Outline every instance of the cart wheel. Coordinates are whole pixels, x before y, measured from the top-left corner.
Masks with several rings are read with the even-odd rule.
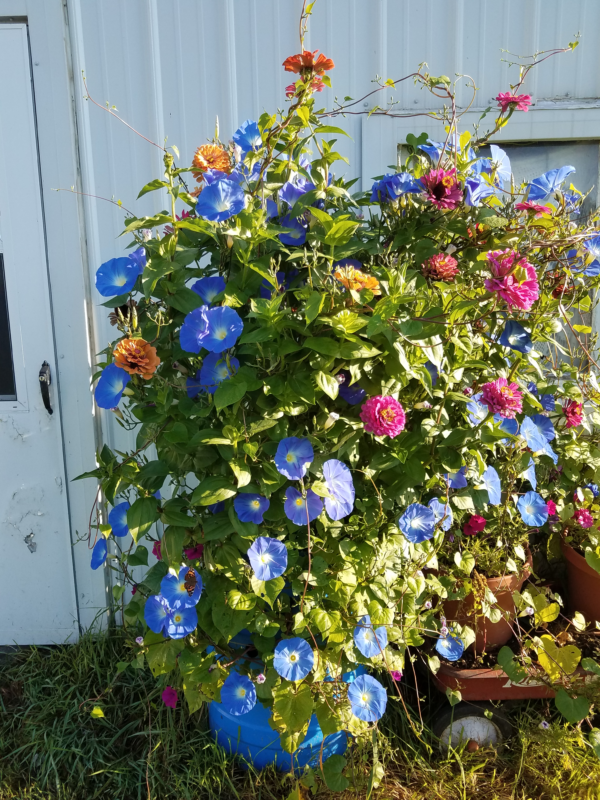
[[[466,743],[469,750],[476,750],[480,747],[501,747],[504,741],[509,738],[512,732],[511,724],[503,713],[490,704],[486,703],[470,703],[462,702],[451,708],[444,708],[436,717],[433,724],[433,732],[439,740],[441,750],[447,750],[449,745],[455,748]],[[486,716],[486,712],[491,712],[491,716]]]

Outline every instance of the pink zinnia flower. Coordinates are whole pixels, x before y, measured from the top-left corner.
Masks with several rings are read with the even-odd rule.
[[[548,214],[552,212],[552,208],[547,206],[542,205],[531,201],[526,201],[515,204],[515,209],[518,211],[535,212],[535,217],[541,217],[543,213],[548,213]]]
[[[501,92],[495,99],[498,103],[502,113],[505,113],[513,105],[514,109],[527,112],[528,108],[531,104],[531,95],[516,95],[510,92]]]
[[[192,560],[197,560],[202,558],[204,548],[204,544],[198,544],[193,547],[184,549],[184,553],[187,559]]]
[[[510,310],[514,307],[528,311],[539,296],[539,289],[537,275],[534,268],[524,257],[520,258],[516,252],[508,250],[489,251],[486,255],[493,277],[485,280],[485,287],[488,291],[497,293],[506,303]]]
[[[459,271],[456,260],[450,255],[439,253],[429,258],[422,266],[422,271],[424,276],[439,281],[453,282],[454,278]]]
[[[555,516],[557,513],[557,508],[555,502],[550,499],[546,502],[548,514],[551,516]]]
[[[507,419],[514,419],[516,414],[522,410],[522,395],[519,389],[518,384],[514,383],[509,384],[505,378],[498,378],[498,380],[482,385],[482,396],[479,401],[488,407],[488,410],[494,414],[498,414]]]
[[[443,209],[454,209],[461,201],[463,196],[461,188],[456,179],[456,171],[453,167],[451,170],[447,171],[440,169],[433,170],[419,179],[425,188],[429,200],[437,207]]]
[[[572,518],[583,528],[587,529],[593,526],[593,518],[589,510],[582,508],[576,510]]]
[[[476,535],[484,530],[487,523],[486,519],[478,515],[472,515],[463,528],[463,533],[468,536],[472,535]]]
[[[187,218],[191,216],[191,212],[187,211],[188,210],[183,210],[181,215],[176,215],[177,220],[181,220]],[[174,231],[172,225],[166,225],[164,229],[164,234],[172,234]]]
[[[169,686],[167,686],[163,692],[161,696],[164,703],[167,706],[174,709],[176,707],[178,699],[178,695],[176,690]]]
[[[583,405],[573,400],[569,400],[563,407],[563,412],[566,418],[566,428],[576,427],[582,423],[583,419]]]
[[[161,555],[161,545],[160,541],[156,541],[153,545],[152,552],[155,557],[159,560],[161,560],[162,556]]]
[[[364,428],[367,433],[372,433],[378,436],[388,436],[392,438],[396,437],[404,430],[406,417],[402,406],[395,398],[388,396],[375,396],[367,400],[362,407],[360,417],[364,424]]]

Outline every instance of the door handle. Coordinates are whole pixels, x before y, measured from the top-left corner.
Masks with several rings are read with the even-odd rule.
[[[43,402],[45,407],[49,414],[54,413],[50,403],[49,389],[51,382],[51,376],[49,362],[44,361],[40,369],[39,374],[40,388]]]

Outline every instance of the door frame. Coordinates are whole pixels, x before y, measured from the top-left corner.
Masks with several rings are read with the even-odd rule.
[[[48,277],[51,313],[54,326],[56,375],[52,375],[53,388],[62,423],[64,464],[78,614],[80,632],[94,624],[105,625],[109,613],[110,571],[104,568],[94,572],[90,569],[91,552],[79,538],[87,536],[90,513],[96,497],[97,487],[92,480],[73,481],[79,474],[94,468],[97,444],[101,439],[100,422],[95,415],[91,385],[96,339],[90,288],[91,280],[86,247],[87,238],[82,196],[61,189],[81,191],[81,177],[77,120],[75,114],[75,95],[67,9],[62,0],[0,0],[0,23],[26,23],[29,38],[34,104],[38,142],[42,207],[45,221]]]

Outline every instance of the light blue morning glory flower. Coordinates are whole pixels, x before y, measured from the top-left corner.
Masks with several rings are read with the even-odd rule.
[[[449,530],[453,523],[453,513],[451,508],[449,502],[442,503],[436,496],[429,501],[428,506],[433,513],[435,518],[435,523],[437,524],[441,523],[441,529],[445,531]]]
[[[174,575],[170,572],[162,578],[161,585],[161,594],[165,599],[171,609],[189,608],[195,606],[199,601],[202,590],[202,579],[194,568],[182,565],[177,576]]]
[[[225,711],[235,716],[243,715],[251,711],[256,704],[257,700],[256,690],[250,678],[232,671],[226,679],[221,689],[220,695],[221,699],[221,705]]]
[[[105,563],[107,557],[108,551],[107,543],[105,538],[101,536],[96,543],[93,549],[90,566],[92,570],[96,570]]]
[[[517,507],[524,523],[529,526],[536,527],[542,526],[546,521],[548,517],[548,513],[546,501],[535,491],[529,491],[520,497],[517,503]]]
[[[257,579],[261,581],[268,581],[283,575],[287,567],[288,561],[287,549],[283,543],[276,539],[265,537],[259,537],[253,543],[247,552],[248,557]]]
[[[289,214],[281,218],[280,223],[282,227],[291,229],[291,231],[279,234],[278,237],[282,244],[289,245],[295,245],[300,246],[305,244],[308,226],[303,217],[290,218]]]
[[[515,320],[508,320],[505,325],[504,329],[498,341],[503,346],[525,354],[531,352],[533,345],[529,332]]]
[[[243,190],[236,182],[226,179],[221,179],[204,187],[199,197],[196,207],[196,214],[210,221],[217,222],[224,221],[241,212],[245,205],[245,195]]]
[[[354,642],[357,648],[365,658],[371,658],[382,654],[383,649],[387,646],[388,640],[386,628],[382,626],[376,629],[373,628],[369,615],[365,615],[358,621],[358,625],[355,627],[353,635]]]
[[[385,689],[379,681],[369,675],[360,675],[348,686],[348,697],[353,715],[362,720],[368,722],[374,722],[380,719],[385,712],[387,701],[387,693]]]
[[[314,654],[309,644],[304,639],[297,637],[279,641],[275,648],[274,653],[273,667],[280,676],[286,680],[296,682],[304,679],[311,671],[314,665]]]
[[[200,279],[194,283],[191,287],[192,290],[199,295],[206,304],[212,304],[215,297],[225,290],[226,283],[222,276],[208,276]]]
[[[440,636],[437,641],[435,648],[439,655],[440,655],[449,661],[456,661],[460,659],[464,651],[464,644],[461,638],[449,631],[445,636]]]
[[[330,459],[323,464],[323,474],[325,483],[331,496],[325,498],[325,508],[331,520],[340,520],[350,514],[354,506],[355,492],[352,475],[348,467],[341,461],[334,459]]]
[[[385,174],[381,180],[375,182],[372,186],[371,202],[387,202],[395,200],[403,194],[408,193],[421,193],[424,186],[409,173],[402,172],[394,174]]]
[[[137,265],[138,269],[138,274],[141,275],[147,263],[147,258],[146,253],[144,247],[139,247],[134,251],[130,253],[128,257]]]
[[[543,200],[556,191],[560,189],[566,177],[576,171],[573,166],[566,166],[549,171],[534,179],[528,184],[529,190],[527,198],[530,201],[538,201]]]
[[[129,532],[129,528],[127,522],[127,512],[130,507],[129,502],[125,501],[115,506],[109,513],[108,518],[108,522],[111,526],[113,535],[117,537],[125,537]]]
[[[400,529],[406,538],[413,544],[420,543],[433,537],[435,528],[436,520],[434,513],[431,509],[418,503],[414,503],[408,506],[408,507],[400,518],[398,524]]]
[[[538,429],[539,433],[548,441],[552,441],[556,435],[554,427],[550,419],[543,415],[537,414],[530,417],[531,420]]]
[[[496,189],[480,175],[475,175],[466,179],[465,184],[465,204],[470,207],[480,207],[481,201],[496,194]]]
[[[227,306],[213,308],[202,306],[187,315],[180,330],[180,344],[183,350],[188,352],[199,353],[202,348],[215,353],[220,353],[227,349],[232,348],[243,331],[243,322],[235,310]]]
[[[469,413],[467,418],[472,426],[476,426],[485,420],[488,414],[488,408],[478,401],[482,396],[481,392],[474,395],[469,403],[466,404],[466,408]]]
[[[112,259],[102,264],[97,270],[95,279],[97,291],[104,297],[112,297],[122,295],[131,292],[139,275],[139,264],[129,257],[121,257]]]
[[[530,417],[526,416],[521,423],[520,434],[525,440],[527,445],[531,451],[536,452],[544,449],[547,444],[547,439],[540,431],[537,425],[532,420]]]
[[[290,480],[299,480],[305,476],[314,458],[314,451],[309,439],[292,436],[283,439],[279,442],[274,459],[275,465],[279,473],[283,475]]]
[[[97,384],[95,390],[95,399],[97,404],[100,408],[109,409],[116,408],[120,401],[124,390],[131,379],[131,375],[125,370],[112,363],[107,366],[103,371]]]
[[[526,470],[522,474],[525,479],[529,481],[534,491],[537,487],[537,480],[535,468],[535,461],[531,458],[528,466]]]
[[[167,635],[174,639],[180,639],[194,632],[198,625],[198,619],[195,607],[183,607],[175,610],[171,610],[167,616],[165,628]]]
[[[239,146],[244,157],[251,150],[256,152],[263,147],[263,142],[257,122],[247,118],[239,127],[235,132],[232,137],[235,144]]]
[[[169,606],[165,598],[160,595],[151,595],[147,600],[144,609],[144,618],[149,628],[155,633],[159,633],[164,632],[167,623],[170,610]]]
[[[496,170],[497,177],[504,181],[511,181],[512,172],[510,160],[506,152],[496,145],[490,145],[491,159],[490,159],[492,168]]]
[[[468,483],[467,482],[466,473],[467,467],[463,466],[455,473],[448,473],[445,475],[445,479],[448,483],[449,487],[453,489],[458,489],[467,487]]]
[[[286,498],[284,504],[284,511],[287,517],[296,525],[301,526],[313,521],[319,517],[323,509],[323,503],[320,497],[310,489],[306,493],[306,499],[294,487],[288,487],[286,491]]]
[[[230,357],[229,362],[229,367],[225,357],[218,353],[210,352],[203,360],[201,368],[198,374],[200,383],[202,390],[214,395],[219,385],[224,381],[229,379],[239,368],[239,361],[234,357]]]
[[[481,477],[480,485],[476,488],[482,487],[488,491],[489,505],[499,505],[501,502],[501,485],[499,476],[494,467],[488,466]]]
[[[234,500],[234,508],[241,522],[251,522],[260,525],[263,521],[263,516],[270,506],[270,501],[265,497],[258,494],[250,493],[238,493]]]
[[[289,180],[285,182],[278,192],[279,200],[287,203],[291,209],[300,197],[316,188],[314,184],[306,179],[299,173],[294,173]]]

